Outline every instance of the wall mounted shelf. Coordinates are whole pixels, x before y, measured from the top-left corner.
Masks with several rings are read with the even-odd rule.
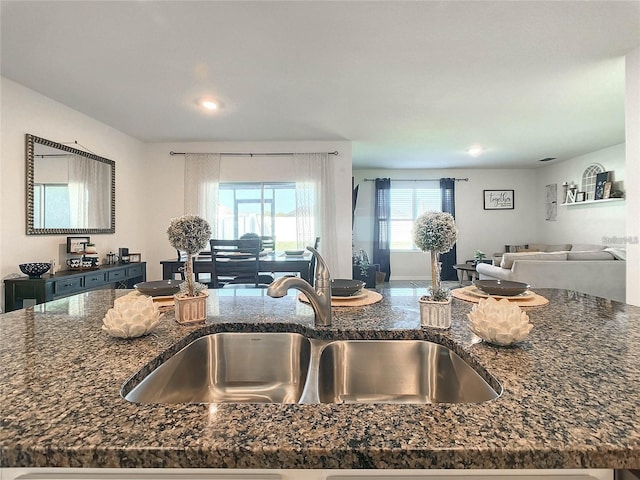
[[[595,204],[599,204],[624,201],[626,199],[624,198],[608,198],[610,199],[592,200],[588,200],[579,202],[567,203],[562,203],[559,205],[564,206],[574,206],[578,205]]]

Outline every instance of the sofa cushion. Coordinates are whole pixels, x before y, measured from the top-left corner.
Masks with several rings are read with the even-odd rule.
[[[513,262],[517,260],[531,260],[560,261],[567,260],[567,252],[554,252],[550,253],[544,252],[535,253],[529,252],[522,252],[518,253],[504,253],[500,266],[505,269],[509,269],[513,266]]]
[[[530,251],[528,252],[533,252],[544,251],[538,245],[540,244],[524,244],[522,245],[505,245],[505,252],[510,253],[525,252]]]
[[[593,251],[589,252],[585,251],[579,251],[575,252],[570,250],[567,255],[567,260],[572,260],[576,261],[585,260],[613,260],[616,258],[611,253],[603,251]]]
[[[570,251],[575,252],[584,252],[601,251],[603,250],[607,247],[603,245],[585,244],[575,244],[571,246]]]
[[[557,244],[555,245],[544,245],[544,249],[541,248],[541,251],[548,252],[560,252],[567,251],[571,250],[572,245],[570,244]]]

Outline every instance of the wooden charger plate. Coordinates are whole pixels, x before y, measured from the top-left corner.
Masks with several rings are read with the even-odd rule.
[[[332,307],[349,307],[370,305],[378,302],[382,299],[382,295],[375,291],[363,289],[362,293],[347,297],[340,297],[332,296],[331,299]],[[298,296],[299,300],[305,303],[309,303],[309,299],[301,292]]]
[[[157,304],[160,311],[164,311],[172,309],[175,305],[174,300],[174,295],[168,296],[158,296],[152,297],[154,303]]]
[[[500,299],[505,298],[516,303],[521,307],[531,307],[542,306],[548,304],[549,300],[542,296],[532,291],[528,291],[532,295],[510,297],[492,296],[493,298]],[[470,302],[477,303],[482,299],[487,298],[472,294],[469,290],[471,288],[476,288],[475,286],[458,288],[451,291],[453,296],[458,299]]]

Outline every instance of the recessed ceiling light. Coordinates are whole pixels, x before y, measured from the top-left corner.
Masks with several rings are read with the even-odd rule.
[[[200,103],[201,106],[208,110],[216,110],[220,107],[216,101],[209,99],[202,99]]]
[[[481,155],[484,151],[483,147],[479,145],[473,145],[467,149],[467,152],[470,156],[475,157]]]

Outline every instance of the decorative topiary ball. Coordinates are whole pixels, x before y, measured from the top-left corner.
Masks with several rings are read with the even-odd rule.
[[[413,234],[414,244],[423,251],[431,251],[439,253],[445,253],[451,250],[457,239],[458,231],[453,216],[443,212],[429,211],[419,216],[414,223]]]
[[[196,215],[185,215],[180,217],[172,219],[167,232],[170,244],[176,249],[191,255],[195,255],[204,249],[208,244],[211,237],[211,228],[206,220]]]

